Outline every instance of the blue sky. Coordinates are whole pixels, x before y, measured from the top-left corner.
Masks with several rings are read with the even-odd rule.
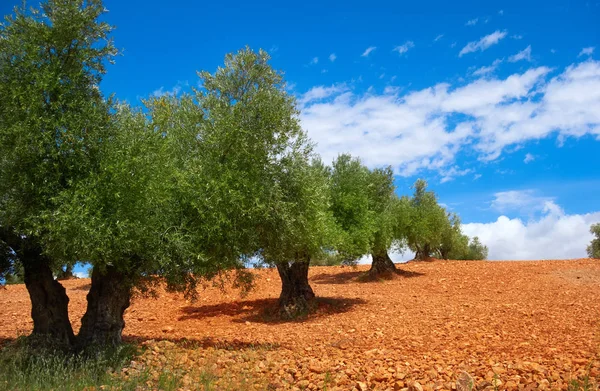
[[[600,221],[600,105],[600,1],[513,1],[325,2],[228,2],[105,0],[106,20],[115,25],[114,40],[123,53],[101,83],[103,91],[135,105],[152,94],[181,93],[197,83],[196,70],[214,71],[225,55],[246,45],[271,52],[273,66],[284,71],[292,93],[298,97],[302,123],[326,161],[342,151],[359,155],[369,166],[392,165],[397,174],[398,193],[406,194],[417,177],[426,178],[448,208],[461,214],[467,233],[480,236],[490,248],[490,257],[518,259],[584,257],[590,223]],[[4,14],[21,1],[3,0],[0,9]]]

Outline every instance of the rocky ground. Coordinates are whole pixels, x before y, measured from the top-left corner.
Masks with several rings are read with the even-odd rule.
[[[189,302],[179,295],[160,291],[157,298],[137,297],[126,313],[125,338],[148,348],[120,375],[127,377],[144,367],[151,366],[177,375],[183,389],[227,389],[286,390],[290,389],[367,390],[452,390],[471,377],[477,389],[540,390],[566,389],[571,380],[589,378],[594,381],[600,380],[600,260],[581,259],[567,261],[483,262],[435,261],[398,265],[408,273],[392,280],[379,282],[359,282],[358,277],[367,267],[312,267],[309,280],[319,298],[318,311],[304,320],[280,322],[265,313],[276,304],[280,286],[276,270],[256,270],[257,289],[242,299],[237,291],[208,287],[200,292],[198,302]],[[10,340],[31,330],[28,295],[23,285],[15,285],[0,290],[0,340]],[[64,281],[70,297],[71,318],[76,330],[85,307],[85,298],[90,280]]]

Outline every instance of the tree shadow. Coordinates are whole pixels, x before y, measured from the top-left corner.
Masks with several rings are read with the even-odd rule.
[[[399,268],[398,267],[394,273],[388,273],[384,275],[374,277],[369,275],[368,271],[355,271],[331,274],[323,273],[314,276],[309,279],[317,284],[343,284],[351,282],[359,282],[363,283],[370,282],[377,282],[383,280],[393,279],[398,277],[403,278],[410,278],[419,277],[425,275],[424,273],[404,270]]]
[[[233,322],[238,323],[244,323],[249,322],[267,324],[279,324],[284,323],[310,321],[331,315],[350,311],[354,306],[367,303],[364,299],[356,298],[326,297],[317,297],[310,302],[310,310],[292,319],[284,318],[280,317],[280,309],[276,298],[266,299],[248,300],[237,303],[224,303],[197,307],[193,306],[184,307],[181,311],[185,314],[181,316],[177,320],[202,319],[220,316],[229,316],[234,317]]]
[[[321,273],[310,278],[310,281],[319,284],[343,284],[356,279],[366,272],[356,270],[347,272],[331,274],[325,273]]]
[[[211,337],[207,337],[200,339],[190,339],[183,337],[164,337],[154,338],[132,335],[123,336],[123,342],[138,345],[143,345],[150,342],[161,342],[165,341],[173,344],[178,347],[188,349],[203,349],[210,348],[233,351],[252,350],[275,350],[281,348],[282,344],[274,343],[249,342],[236,339],[230,340],[225,340],[215,339]]]

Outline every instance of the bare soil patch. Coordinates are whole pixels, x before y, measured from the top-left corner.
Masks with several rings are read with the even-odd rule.
[[[313,267],[310,271],[310,282],[319,299],[317,312],[303,320],[282,322],[267,316],[279,296],[280,283],[276,270],[256,270],[257,288],[248,296],[241,299],[237,291],[208,288],[200,292],[198,302],[188,302],[180,295],[160,291],[157,299],[137,297],[126,313],[125,337],[149,347],[140,360],[169,366],[188,374],[185,388],[202,388],[202,382],[192,376],[196,368],[208,368],[219,389],[364,389],[401,389],[417,382],[426,390],[453,389],[460,372],[465,371],[472,375],[480,389],[535,389],[566,389],[569,380],[587,375],[597,379],[600,375],[600,260],[581,259],[566,261],[506,261],[474,262],[450,261],[412,262],[399,266],[404,272],[393,279],[377,282],[360,282],[360,274],[369,267]],[[0,289],[0,341],[10,340],[31,331],[29,300],[24,285]],[[63,281],[70,298],[70,314],[76,331],[85,308],[89,279]]]

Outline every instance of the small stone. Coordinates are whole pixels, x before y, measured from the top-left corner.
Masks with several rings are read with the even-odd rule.
[[[456,384],[456,390],[459,391],[472,391],[474,388],[475,384],[474,379],[466,372],[464,371],[459,374]]]
[[[368,387],[366,383],[359,381],[358,380],[357,385],[358,389],[361,391],[367,391],[368,389]]]
[[[409,391],[423,391],[423,388],[419,382],[413,382],[408,388]]]
[[[174,328],[170,326],[164,326],[161,330],[165,333],[170,333],[174,331]]]

